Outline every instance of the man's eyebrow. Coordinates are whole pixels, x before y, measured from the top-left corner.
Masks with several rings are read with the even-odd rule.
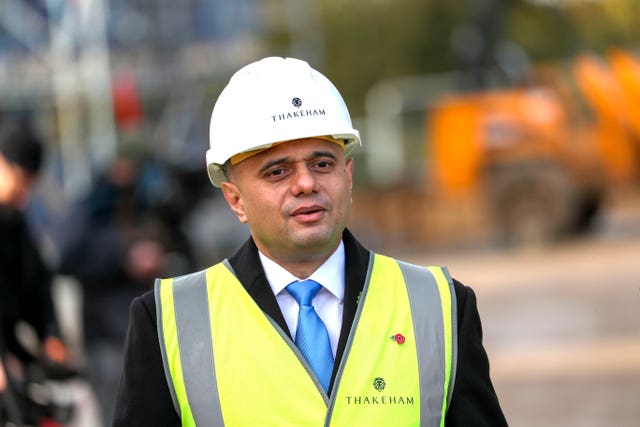
[[[336,155],[329,151],[314,151],[310,157],[309,158],[309,159],[313,159],[321,157],[328,157],[332,159],[332,160],[336,160],[337,159]]]
[[[260,174],[264,173],[269,169],[274,166],[284,164],[288,162],[290,158],[288,157],[280,157],[282,158],[278,158],[267,161],[259,170]]]
[[[278,158],[267,161],[259,170],[260,174],[264,173],[269,169],[274,166],[281,165],[287,163],[291,161],[290,157],[285,156],[285,157]],[[316,159],[322,157],[327,157],[333,160],[338,159],[336,155],[329,151],[314,151],[305,159],[306,161]]]

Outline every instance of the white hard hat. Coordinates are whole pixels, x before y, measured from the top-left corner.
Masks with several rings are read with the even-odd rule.
[[[211,182],[218,187],[225,180],[224,165],[235,155],[269,147],[278,142],[321,136],[328,136],[344,142],[346,157],[354,147],[361,144],[358,130],[354,129],[345,103],[335,86],[323,75],[310,67],[307,62],[292,58],[269,57],[245,66],[234,74],[220,95],[213,109],[210,124],[210,148],[206,154],[207,170]]]

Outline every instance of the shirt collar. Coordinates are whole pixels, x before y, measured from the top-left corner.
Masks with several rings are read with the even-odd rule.
[[[274,294],[277,295],[285,289],[287,285],[296,280],[311,279],[319,283],[336,297],[340,301],[344,299],[345,279],[345,252],[342,240],[338,247],[330,257],[315,271],[307,278],[298,278],[259,251],[258,251],[261,263],[268,281]]]

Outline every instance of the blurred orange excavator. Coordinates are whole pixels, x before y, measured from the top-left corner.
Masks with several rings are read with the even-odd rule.
[[[355,209],[366,209],[386,243],[400,240],[407,245],[471,241],[482,233],[500,237],[501,241],[511,244],[546,243],[590,227],[603,205],[617,199],[617,195],[637,192],[640,181],[640,61],[629,52],[621,49],[611,49],[602,57],[591,54],[581,54],[564,67],[557,64],[537,67],[529,84],[517,87],[450,94],[438,98],[428,105],[425,126],[425,159],[426,183],[418,188],[403,185],[384,196],[363,194]]]

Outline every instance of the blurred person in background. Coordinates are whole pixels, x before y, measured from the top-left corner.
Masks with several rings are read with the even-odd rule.
[[[107,425],[112,413],[121,365],[123,345],[128,321],[128,308],[132,299],[148,290],[152,279],[163,274],[182,274],[191,267],[190,248],[181,230],[181,208],[180,195],[168,169],[149,158],[141,147],[132,143],[122,147],[117,157],[94,179],[92,187],[85,196],[73,203],[55,231],[60,253],[59,273],[78,279],[82,289],[83,345],[86,369],[100,405],[104,421]]]
[[[0,356],[5,368],[1,373],[3,387],[24,381],[25,369],[31,364],[40,364],[51,373],[68,369],[70,355],[62,339],[55,313],[51,290],[53,273],[51,268],[45,263],[29,229],[25,217],[25,212],[31,190],[36,181],[43,159],[44,145],[27,119],[8,117],[0,119],[0,327]],[[32,327],[37,339],[36,348],[30,348],[17,333],[16,328],[21,321]]]
[[[353,170],[352,150],[361,143],[358,130],[354,129],[344,101],[332,83],[302,60],[266,57],[236,72],[220,95],[211,115],[210,150],[206,154],[209,176],[241,223],[249,224],[251,236],[233,256],[203,271],[179,277],[156,280],[155,289],[133,300],[114,426],[242,426],[283,425],[500,427],[507,426],[489,375],[489,362],[482,344],[481,324],[473,291],[449,276],[445,268],[414,266],[367,250],[346,228],[350,210]]]

